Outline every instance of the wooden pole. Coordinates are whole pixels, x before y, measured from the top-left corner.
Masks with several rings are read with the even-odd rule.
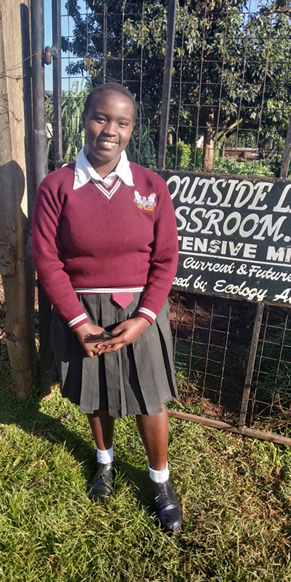
[[[31,248],[30,225],[34,189],[33,182],[31,143],[31,89],[30,66],[29,0],[8,0],[0,0],[0,209],[0,242],[5,260],[0,263],[0,273],[3,278],[3,282],[7,317],[6,315],[5,331],[12,376],[19,397],[24,398],[29,395],[34,381],[36,359],[34,333],[34,273]]]
[[[171,417],[182,420],[190,421],[196,423],[201,424],[207,427],[225,431],[240,435],[259,439],[280,444],[287,446],[291,446],[291,438],[287,437],[277,434],[251,428],[244,427],[240,429],[223,421],[219,421],[214,419],[183,412],[172,410],[168,410],[168,415]]]

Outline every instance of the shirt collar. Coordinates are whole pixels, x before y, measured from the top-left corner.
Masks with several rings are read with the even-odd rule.
[[[111,183],[116,178],[120,178],[127,186],[134,186],[132,174],[127,156],[124,150],[122,151],[120,159],[115,169],[104,179],[97,173],[89,162],[87,158],[88,147],[85,145],[79,152],[77,156],[74,173],[74,180],[73,189],[75,190],[83,186],[91,180],[91,178],[96,181],[100,181],[106,184],[106,179],[110,178]]]

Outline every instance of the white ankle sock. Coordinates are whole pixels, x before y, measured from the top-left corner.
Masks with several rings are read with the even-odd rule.
[[[166,463],[166,467],[162,470],[157,471],[153,469],[152,470],[148,462],[149,475],[151,480],[156,483],[162,483],[166,482],[169,478],[169,474],[168,463]]]
[[[112,463],[113,461],[114,456],[113,449],[113,445],[107,450],[101,450],[96,447],[97,455],[97,462],[101,464],[105,464]]]

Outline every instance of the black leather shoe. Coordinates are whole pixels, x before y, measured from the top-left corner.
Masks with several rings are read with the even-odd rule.
[[[173,488],[173,484],[169,478],[165,483],[153,483],[155,495],[155,502],[158,516],[162,525],[166,531],[170,531],[172,532],[177,530],[182,527],[183,520],[181,507]]]
[[[98,502],[102,502],[109,497],[112,492],[114,480],[114,463],[109,463],[107,464],[98,464],[98,469],[96,474],[90,487],[89,498],[93,501]]]

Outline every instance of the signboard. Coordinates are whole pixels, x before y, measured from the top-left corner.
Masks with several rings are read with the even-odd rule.
[[[179,266],[174,282],[174,288],[182,291],[289,306],[291,305],[291,181],[276,179],[233,176],[166,171],[158,172],[167,183],[175,209],[179,243]]]

